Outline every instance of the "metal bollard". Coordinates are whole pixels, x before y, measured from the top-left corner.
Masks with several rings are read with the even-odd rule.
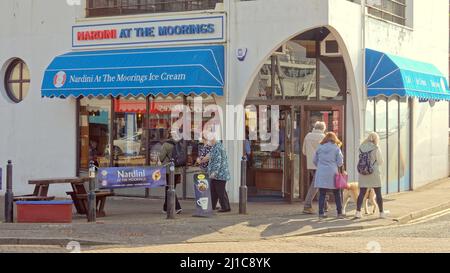
[[[13,223],[14,219],[13,220],[14,212],[13,207],[14,195],[12,189],[12,179],[13,171],[12,173],[13,168],[12,161],[8,159],[7,170],[7,180],[6,184],[5,201],[5,222],[8,223]]]
[[[239,213],[242,214],[247,214],[247,197],[248,191],[246,183],[246,175],[247,163],[247,159],[244,155],[242,158],[241,165],[241,184],[239,194]]]
[[[96,202],[95,187],[96,167],[93,161],[90,161],[89,166],[89,182],[88,203],[88,210],[87,214],[88,222],[95,222],[96,220]]]
[[[169,179],[169,187],[167,191],[167,219],[175,219],[175,194],[176,194],[174,186],[175,173],[175,166],[172,158],[170,163],[169,172],[170,170]]]

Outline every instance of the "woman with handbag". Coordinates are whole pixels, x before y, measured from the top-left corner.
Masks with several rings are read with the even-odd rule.
[[[381,189],[382,180],[380,168],[383,164],[383,160],[379,146],[379,135],[375,132],[371,132],[368,136],[366,140],[362,143],[359,149],[359,158],[358,167],[360,192],[357,201],[357,207],[355,217],[358,219],[362,217],[361,213],[361,209],[364,198],[368,189],[373,188],[376,195],[376,199],[380,214],[380,218],[386,218],[389,212],[384,210]]]
[[[341,176],[336,177],[339,173],[339,168],[343,166],[343,155],[340,149],[342,143],[333,132],[328,132],[320,143],[320,145],[315,154],[313,162],[317,168],[314,183],[315,187],[319,189],[319,220],[327,217],[324,211],[326,192],[332,190],[334,194],[337,210],[337,217],[343,220],[344,216],[342,213],[342,206],[341,189],[336,187],[336,182],[338,177],[341,178]]]

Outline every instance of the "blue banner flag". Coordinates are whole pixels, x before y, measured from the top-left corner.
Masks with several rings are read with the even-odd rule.
[[[122,167],[104,168],[100,168],[97,177],[98,182],[101,188],[106,188],[110,189],[119,188],[135,188],[139,187],[148,188],[152,188],[161,187],[166,185],[166,167],[159,166],[157,167]]]

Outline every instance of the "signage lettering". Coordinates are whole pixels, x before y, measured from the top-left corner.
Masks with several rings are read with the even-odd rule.
[[[160,36],[171,35],[180,35],[193,34],[197,34],[214,33],[215,29],[213,24],[198,24],[196,25],[189,25],[169,26],[159,27],[159,34]]]
[[[128,22],[107,24],[89,25],[81,25],[73,27],[73,47],[125,44],[144,43],[162,43],[182,41],[188,41],[191,43],[197,41],[210,41],[225,42],[224,27],[225,16],[223,14],[214,16],[200,16],[192,18],[183,18],[137,22]]]
[[[156,37],[155,31],[155,27],[140,27],[132,29],[130,28],[118,29],[105,30],[89,31],[83,31],[77,32],[77,41],[102,40],[111,40],[120,38],[121,39],[132,38],[132,33],[136,37]],[[162,26],[158,27],[158,35],[161,36],[186,35],[201,34],[207,34],[215,32],[215,28],[214,24],[198,24],[196,25],[186,25],[166,26]],[[117,37],[118,30],[120,33],[119,37]]]
[[[117,30],[115,29],[110,29],[112,30],[108,30],[88,31],[82,31],[77,33],[77,39],[78,41],[95,40],[114,39],[118,38],[117,37]]]
[[[100,168],[98,174],[97,179],[102,188],[133,188],[137,187],[154,188],[164,186],[166,185],[166,168],[161,166],[162,167],[122,167],[104,168]]]
[[[162,72],[161,74],[157,74],[151,73],[147,75],[134,74],[134,75],[119,74],[113,75],[109,74],[97,75],[81,75],[83,76],[70,75],[69,83],[100,83],[105,82],[103,83],[126,82],[136,82],[143,83],[149,81],[160,81],[158,80],[167,81],[183,81],[187,80],[187,75],[183,73],[178,73],[174,74],[172,73]]]

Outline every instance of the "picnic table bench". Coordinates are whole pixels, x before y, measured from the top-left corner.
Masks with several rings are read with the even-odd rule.
[[[14,201],[45,201],[54,200],[56,196],[48,196],[49,185],[51,184],[58,183],[65,183],[67,182],[57,181],[51,181],[48,179],[41,179],[39,180],[29,180],[28,183],[35,186],[34,190],[32,194],[24,195],[14,196]],[[56,179],[54,180],[58,180],[60,179]]]
[[[84,183],[72,183],[72,191],[66,192],[72,199],[78,214],[87,214],[88,208],[88,192],[85,187]],[[103,217],[106,215],[104,209],[106,202],[106,198],[115,194],[109,191],[108,191],[95,191],[96,201],[97,212],[96,217]]]
[[[72,199],[74,203],[77,213],[82,214],[87,214],[88,203],[87,200],[88,192],[86,189],[84,184],[89,181],[89,177],[73,177],[69,178],[50,178],[29,180],[28,184],[35,185],[35,188],[32,194],[27,195],[15,196],[13,201],[47,201],[56,199],[54,196],[47,196],[50,184],[71,184],[72,190],[74,190],[70,192],[66,192]],[[96,191],[95,194],[96,194],[97,216],[102,217],[106,215],[104,209],[106,201],[106,197],[114,195],[111,191]]]

